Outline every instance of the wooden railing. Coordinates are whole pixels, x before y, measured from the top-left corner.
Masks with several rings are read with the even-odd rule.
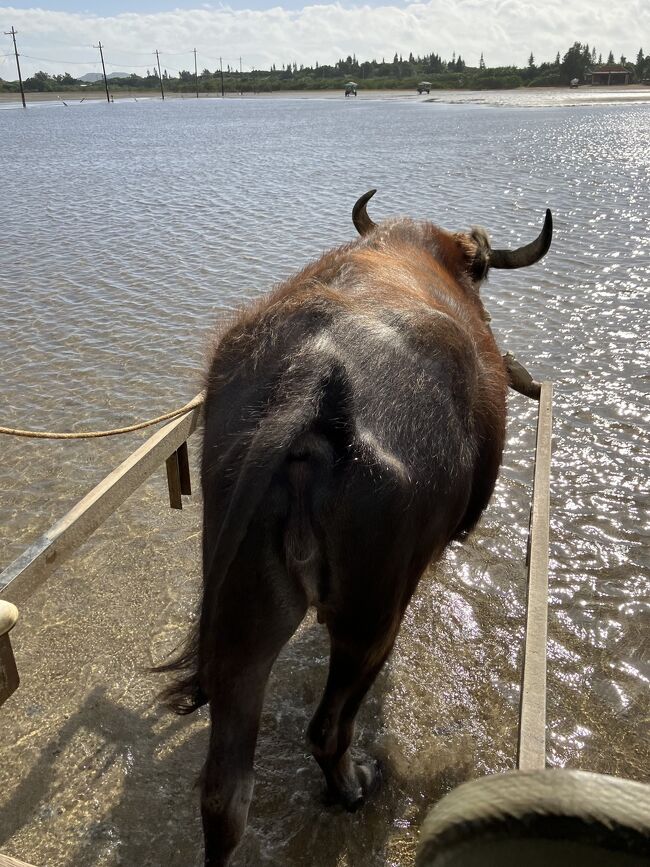
[[[196,429],[202,408],[198,406],[169,423],[153,435],[106,477],[65,515],[0,574],[0,597],[17,603],[30,596],[63,561],[81,544],[165,461],[167,466],[171,506],[181,508],[180,494],[189,492],[189,469],[187,463],[186,441]]]
[[[162,463],[166,464],[170,503],[173,508],[182,508],[181,496],[191,492],[186,441],[196,429],[200,418],[201,405],[194,408],[170,422],[154,434],[115,469],[0,574],[0,706],[18,686],[19,680],[9,636],[18,616],[16,605],[29,597],[65,559],[91,535]]]
[[[522,770],[544,769],[546,761],[546,648],[547,644],[550,484],[552,425],[552,383],[543,381],[540,388],[532,502],[527,552],[528,574],[528,586],[524,658],[521,685],[517,767]]]

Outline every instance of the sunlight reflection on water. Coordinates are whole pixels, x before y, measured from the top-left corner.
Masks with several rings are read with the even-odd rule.
[[[500,109],[422,104],[277,99],[268,102],[210,101],[83,106],[67,111],[4,112],[0,146],[12,170],[3,187],[3,316],[0,322],[4,425],[62,429],[113,427],[175,407],[200,389],[206,342],[216,317],[260,293],[325,249],[353,238],[350,209],[360,192],[378,186],[371,212],[375,219],[398,213],[430,218],[452,230],[483,223],[499,247],[528,241],[539,229],[545,207],[552,207],[557,233],[544,262],[524,272],[492,274],[483,291],[497,338],[539,377],[555,381],[549,668],[549,762],[639,778],[646,776],[650,758],[643,732],[650,666],[642,648],[648,622],[647,393],[650,186],[647,107]],[[0,789],[7,799],[6,851],[49,865],[179,864],[198,859],[200,835],[193,784],[205,747],[205,719],[174,721],[150,705],[157,685],[141,669],[178,642],[192,611],[197,575],[200,505],[196,500],[180,515],[168,512],[161,477],[145,486],[24,609],[22,626],[23,686],[3,718],[3,732],[12,729],[12,776],[0,760]],[[410,865],[419,824],[429,803],[465,777],[513,766],[524,606],[524,568],[536,407],[513,395],[504,468],[493,502],[478,532],[463,546],[453,545],[440,568],[425,577],[407,616],[395,653],[360,715],[359,745],[376,749],[390,772],[383,791],[361,814],[343,819],[319,805],[320,779],[302,744],[306,721],[322,687],[327,649],[321,630],[309,620],[280,658],[272,677],[259,746],[258,781],[249,830],[236,864]],[[2,561],[6,564],[143,439],[70,444],[5,440],[0,472]]]

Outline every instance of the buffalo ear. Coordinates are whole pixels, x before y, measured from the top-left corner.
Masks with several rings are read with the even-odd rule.
[[[456,238],[463,251],[466,262],[467,272],[473,281],[479,282],[485,278],[489,267],[490,249],[490,245],[489,238],[486,231],[481,227],[473,227],[468,234],[457,234]]]

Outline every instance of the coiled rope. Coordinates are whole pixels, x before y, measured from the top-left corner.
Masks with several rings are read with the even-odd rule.
[[[65,432],[39,431],[25,430],[0,426],[0,434],[29,438],[46,439],[83,439],[113,436],[132,432],[178,417],[199,406],[204,402],[205,394],[202,392],[186,404],[175,410],[165,413],[154,418],[124,427],[101,431]]]

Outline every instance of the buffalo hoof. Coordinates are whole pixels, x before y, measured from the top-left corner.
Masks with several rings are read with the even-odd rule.
[[[367,758],[362,761],[355,762],[355,767],[361,790],[361,796],[350,804],[344,803],[345,808],[350,812],[354,812],[362,806],[366,799],[372,795],[380,786],[382,778],[382,767],[379,761],[371,758]]]
[[[362,807],[368,797],[374,793],[380,785],[382,774],[381,764],[370,757],[352,762],[353,778],[348,785],[342,786],[337,790],[329,792],[330,802],[335,802],[339,804],[348,812],[355,812]]]

